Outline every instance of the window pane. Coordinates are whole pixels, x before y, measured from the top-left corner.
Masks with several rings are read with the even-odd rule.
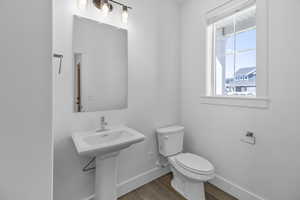
[[[256,96],[256,8],[254,7],[245,10],[219,21],[215,25],[215,73],[215,94],[218,95],[230,96],[234,95],[247,96]]]
[[[256,49],[256,29],[252,29],[252,30],[242,32],[237,34],[236,37],[236,50],[239,51],[244,51],[250,49]]]
[[[256,28],[251,30],[245,31],[236,35],[236,45],[237,49],[236,56],[235,79],[234,85],[235,89],[235,95],[248,96],[256,96]]]
[[[215,90],[216,95],[222,95],[223,93],[223,67],[217,58],[216,62],[216,66],[215,79],[216,79],[215,83],[216,89],[215,87],[216,92]]]
[[[233,88],[229,86],[231,85],[230,84],[234,79],[234,55],[232,54],[230,55],[226,55],[223,57],[221,62],[218,58],[216,61],[216,95],[227,95],[233,92]],[[222,77],[226,76],[225,77],[225,78]]]
[[[233,17],[229,17],[217,23],[216,22],[215,29],[215,65],[215,94],[218,95],[224,95],[227,93],[226,82],[228,78],[233,78],[234,76],[234,19]]]
[[[226,56],[226,61],[225,78],[225,88],[224,95],[232,95],[234,92],[234,86],[233,88],[232,84],[234,80],[234,76],[235,72],[234,67],[234,54],[231,54]]]
[[[225,48],[226,52],[224,53],[228,54],[232,54],[233,56],[234,52],[234,35],[231,36],[226,38],[226,50]]]
[[[256,50],[250,50],[252,51],[238,52],[236,54],[236,70],[238,70],[238,68],[251,67],[256,67]]]
[[[247,96],[255,96],[256,94],[256,67],[244,67],[236,69],[235,78],[234,84],[235,90],[236,95]]]

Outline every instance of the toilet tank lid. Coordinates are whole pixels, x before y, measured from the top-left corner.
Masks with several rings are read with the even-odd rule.
[[[157,131],[158,134],[166,134],[175,133],[181,131],[185,130],[184,129],[184,127],[179,125],[173,125],[175,126],[171,126],[160,128],[158,128]]]

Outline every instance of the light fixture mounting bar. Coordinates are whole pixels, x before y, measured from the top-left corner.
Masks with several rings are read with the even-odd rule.
[[[107,4],[108,3],[112,4],[110,3],[116,4],[123,7],[124,8],[128,9],[132,9],[133,8],[117,1],[113,0],[105,0]],[[93,3],[95,6],[96,7],[99,9],[101,9],[102,5],[104,1],[104,0],[93,0]]]
[[[132,7],[126,5],[117,1],[113,0],[108,0],[111,2],[118,5],[126,7],[129,9],[132,9]]]

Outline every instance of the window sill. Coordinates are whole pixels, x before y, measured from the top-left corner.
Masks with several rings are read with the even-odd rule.
[[[236,97],[216,96],[201,96],[201,103],[204,104],[217,105],[226,106],[243,107],[250,108],[267,109],[269,106],[270,100],[269,98],[253,97]]]

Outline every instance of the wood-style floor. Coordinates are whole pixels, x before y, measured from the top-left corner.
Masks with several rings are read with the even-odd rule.
[[[119,198],[118,200],[187,200],[184,198],[172,188],[170,184],[172,176],[171,174],[167,174],[167,175],[161,177],[135,190]],[[214,186],[208,183],[206,185],[205,183],[206,200],[238,200]]]

